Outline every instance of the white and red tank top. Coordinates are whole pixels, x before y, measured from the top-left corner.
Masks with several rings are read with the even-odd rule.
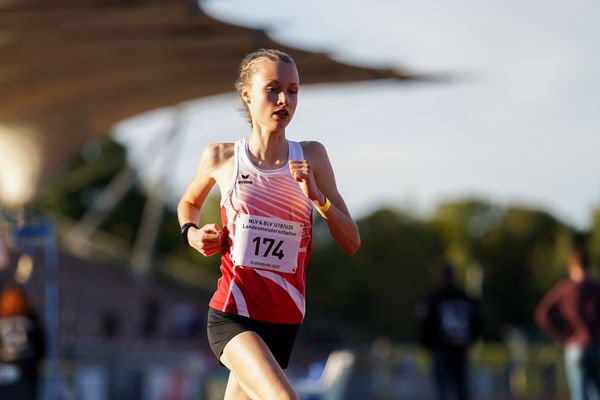
[[[303,320],[305,312],[305,274],[312,243],[312,224],[313,206],[311,201],[304,196],[298,184],[290,174],[288,164],[273,170],[262,170],[252,163],[248,155],[247,138],[235,142],[233,181],[221,200],[221,212],[224,240],[220,267],[222,275],[218,282],[217,289],[210,303],[210,307],[222,311],[273,323],[300,324]],[[289,150],[288,160],[304,160],[302,148],[298,142],[288,141]]]

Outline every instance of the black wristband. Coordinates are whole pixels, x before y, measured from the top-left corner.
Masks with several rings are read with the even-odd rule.
[[[194,223],[185,223],[185,224],[181,226],[181,232],[183,239],[184,243],[187,245],[189,245],[188,239],[187,234],[188,236],[188,230],[192,227],[199,229],[198,225]]]

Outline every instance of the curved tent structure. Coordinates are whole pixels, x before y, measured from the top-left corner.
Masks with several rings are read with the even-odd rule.
[[[233,81],[238,62],[244,54],[258,47],[278,47],[290,53],[300,65],[304,83],[352,81],[383,78],[414,79],[410,75],[391,70],[366,68],[344,64],[333,60],[326,55],[287,47],[274,42],[264,31],[235,26],[218,21],[205,14],[196,3],[174,0],[0,0],[0,204],[23,204],[32,199],[45,177],[79,151],[83,143],[95,137],[108,134],[112,125],[122,119],[160,107],[173,105],[183,101],[233,90]]]

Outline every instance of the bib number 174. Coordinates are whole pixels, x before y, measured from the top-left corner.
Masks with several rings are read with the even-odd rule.
[[[303,223],[274,218],[244,214],[239,214],[236,220],[231,259],[235,265],[244,267],[275,271],[282,273],[296,273],[300,243],[302,239]]]
[[[271,238],[257,236],[251,241],[255,244],[254,255],[263,257],[274,256],[281,260],[284,256],[284,253],[281,247],[284,241],[280,240],[275,244],[276,240]]]

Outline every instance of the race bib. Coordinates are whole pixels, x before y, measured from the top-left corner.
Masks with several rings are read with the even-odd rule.
[[[246,214],[239,214],[236,223],[236,228],[233,245],[232,259],[235,265],[247,267],[264,269],[287,273],[295,273],[297,266],[297,257],[302,235],[302,223],[266,217],[259,217]]]

